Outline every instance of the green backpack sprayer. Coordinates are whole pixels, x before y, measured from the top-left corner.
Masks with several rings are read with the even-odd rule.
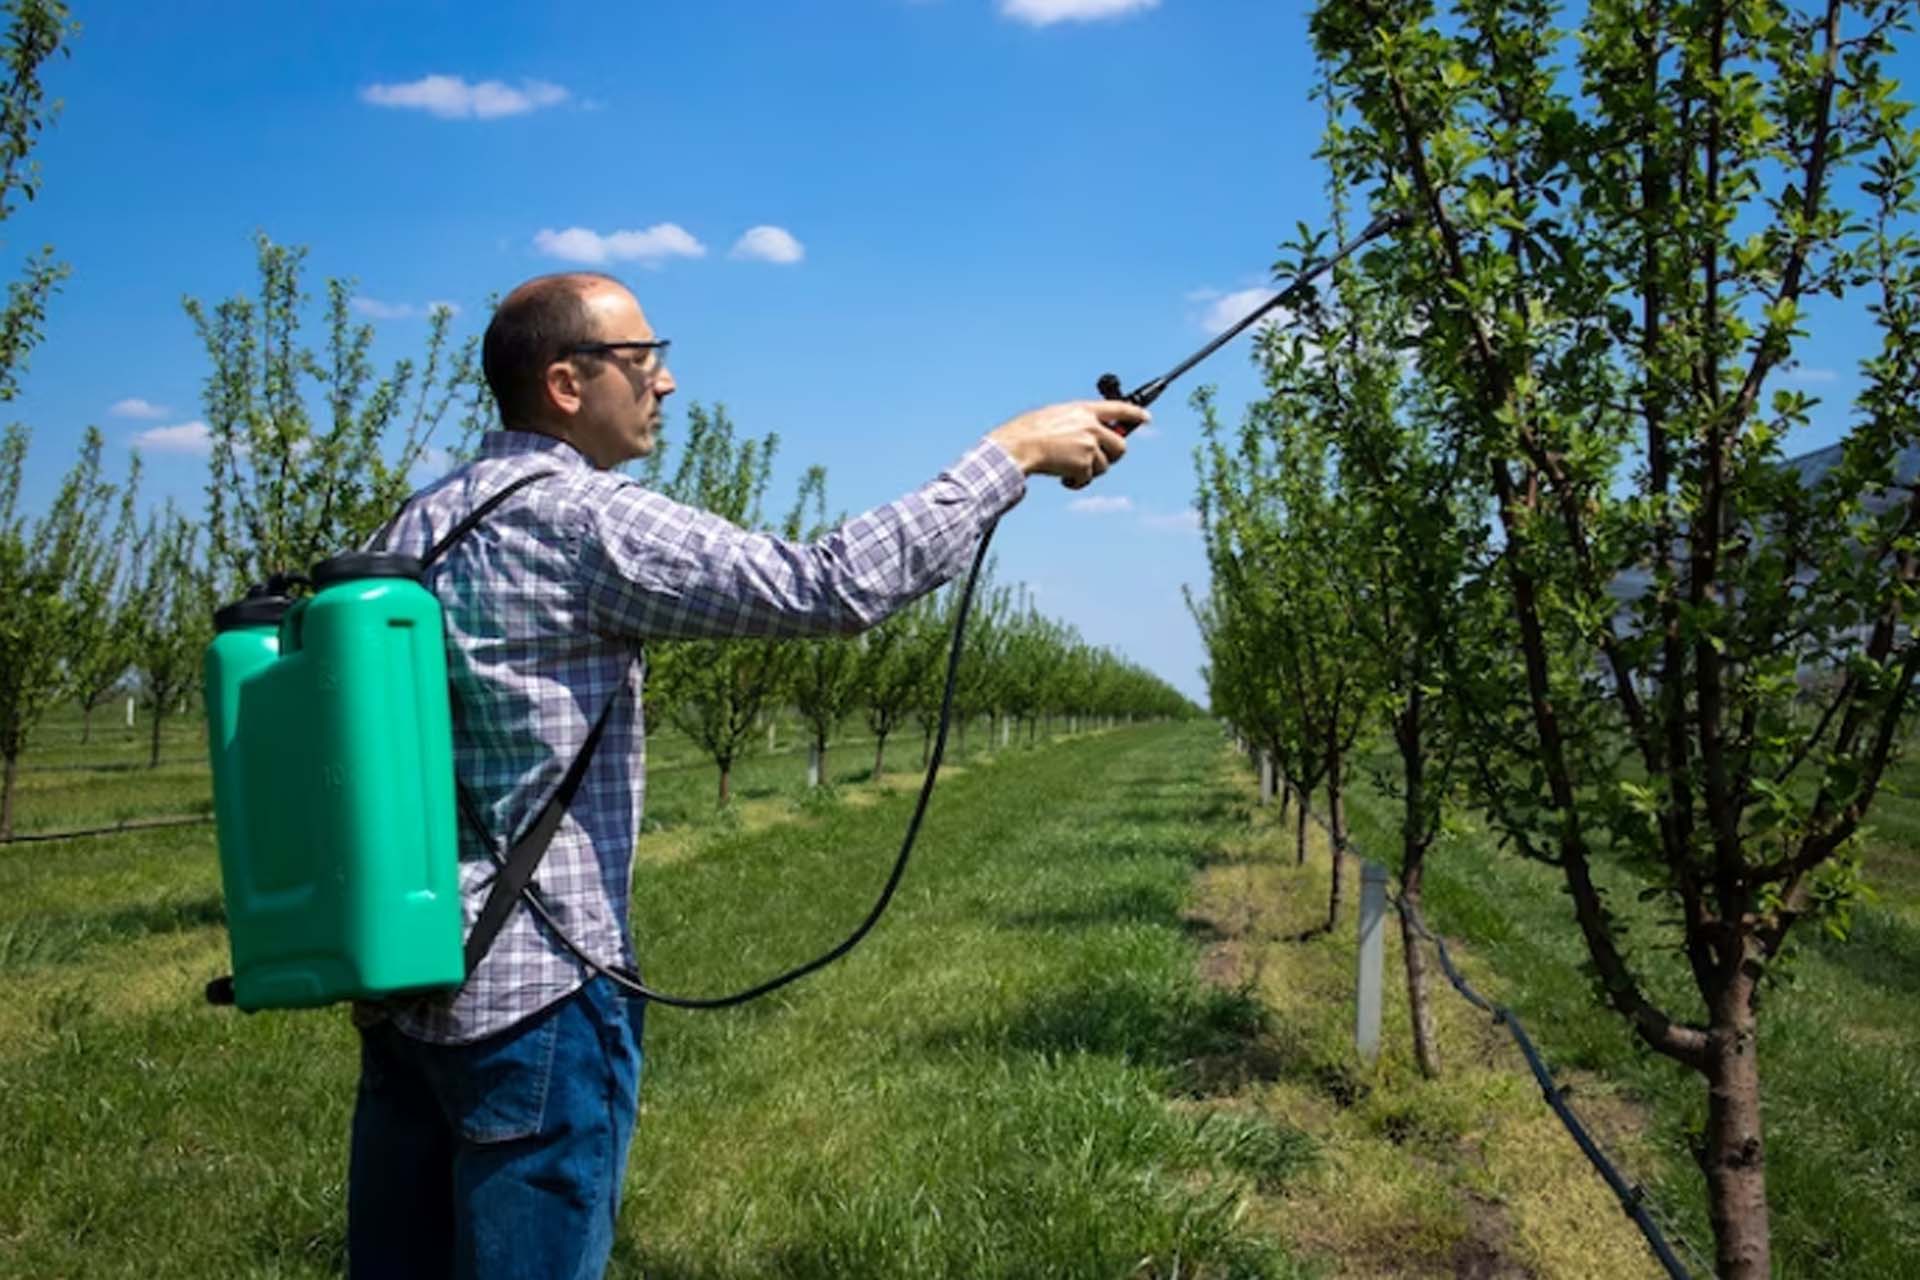
[[[717,1008],[744,1003],[801,978],[849,952],[877,923],[902,879],[942,761],[965,629],[994,526],[984,531],[968,572],[951,642],[936,738],[916,806],[888,879],[872,908],[851,934],[826,953],[744,991],[713,997],[682,997],[654,991],[628,970],[607,967],[584,953],[556,924],[532,877],[585,774],[613,705],[608,703],[546,805],[504,851],[455,775],[442,605],[422,581],[425,571],[512,494],[552,473],[522,476],[481,504],[422,557],[378,551],[335,555],[302,576],[277,576],[215,612],[215,636],[206,651],[204,683],[220,862],[234,974],[208,984],[207,999],[247,1010],[306,1007],[448,990],[465,982],[514,908],[524,902],[557,941],[628,994],[683,1008]],[[1338,262],[1406,221],[1396,212],[1382,216],[1171,372],[1125,394],[1112,373],[1099,379],[1100,396],[1147,406],[1178,378]],[[474,929],[463,939],[457,826],[464,818],[497,868]]]

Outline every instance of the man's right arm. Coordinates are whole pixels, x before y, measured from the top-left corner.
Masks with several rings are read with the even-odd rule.
[[[1026,474],[1052,474],[1076,489],[1091,481],[1125,450],[1123,441],[1105,422],[1130,427],[1146,420],[1144,410],[1112,402],[1082,402],[1037,410],[1004,423],[937,478],[913,493],[852,519],[816,543],[799,543],[748,530],[629,483],[616,486],[587,512],[582,557],[592,624],[604,633],[643,639],[854,633],[869,627],[960,572],[982,531],[1024,495]]]

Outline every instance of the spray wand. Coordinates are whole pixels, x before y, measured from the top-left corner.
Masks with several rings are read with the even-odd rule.
[[[1165,391],[1171,383],[1205,360],[1272,310],[1290,301],[1318,277],[1375,239],[1407,225],[1410,220],[1405,211],[1395,210],[1380,215],[1356,236],[1338,247],[1330,256],[1304,268],[1284,289],[1164,375],[1123,394],[1119,377],[1109,371],[1098,379],[1097,390],[1102,399],[1124,401],[1146,408]],[[1123,435],[1130,429],[1121,428]]]

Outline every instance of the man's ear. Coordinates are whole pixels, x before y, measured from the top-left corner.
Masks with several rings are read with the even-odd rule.
[[[548,365],[545,372],[544,390],[549,406],[562,415],[570,417],[579,411],[582,398],[582,381],[576,368],[570,360],[558,360]]]

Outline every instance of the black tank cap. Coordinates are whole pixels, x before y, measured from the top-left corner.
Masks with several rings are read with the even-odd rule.
[[[336,583],[365,578],[405,578],[419,582],[422,572],[422,563],[418,557],[394,552],[350,552],[331,557],[314,565],[310,573],[313,588],[316,592]]]
[[[257,594],[250,592],[247,596],[216,609],[213,616],[216,634],[232,630],[268,626],[277,626],[292,602],[287,596],[276,594]]]

